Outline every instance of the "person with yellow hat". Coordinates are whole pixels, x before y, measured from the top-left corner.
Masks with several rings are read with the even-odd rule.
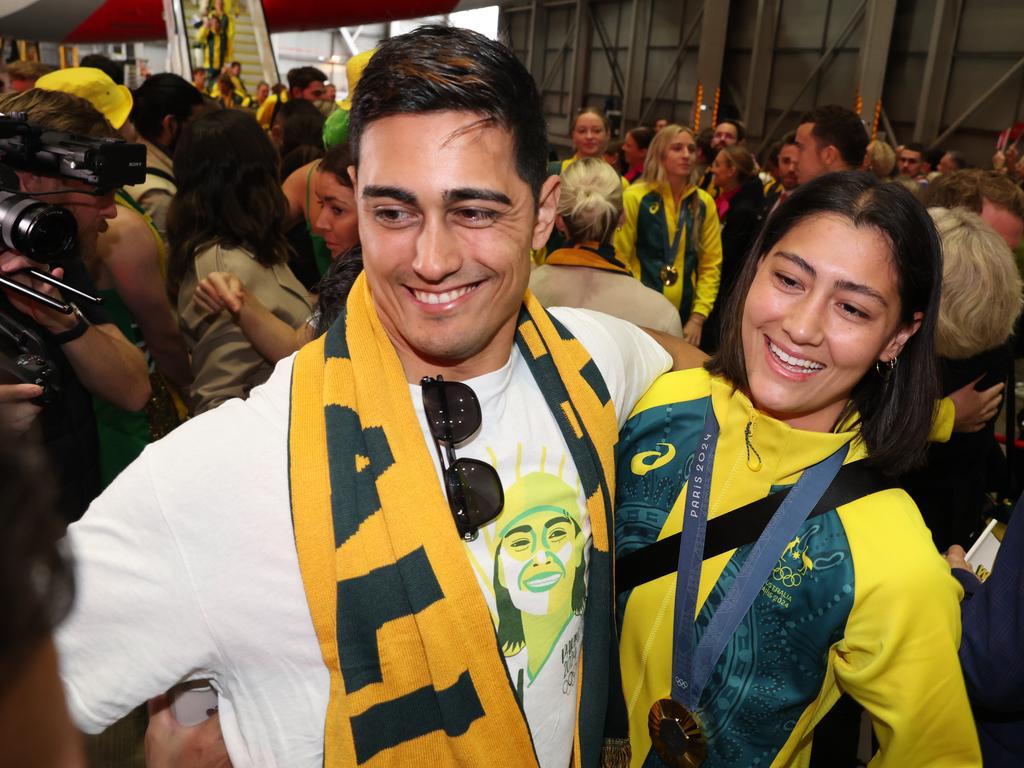
[[[90,102],[108,121],[115,130],[121,130],[130,115],[133,104],[132,92],[125,86],[116,84],[109,76],[100,69],[89,67],[76,67],[52,71],[36,80],[36,87],[46,90],[60,91],[73,94]]]

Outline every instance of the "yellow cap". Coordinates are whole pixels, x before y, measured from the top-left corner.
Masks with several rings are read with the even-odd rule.
[[[351,110],[351,98],[365,68],[375,52],[376,49],[362,52],[351,57],[346,64],[346,72],[348,87],[348,94],[345,99],[339,102],[340,109]]]
[[[76,67],[57,70],[40,77],[36,82],[36,88],[65,92],[78,96],[88,101],[107,118],[108,122],[117,130],[127,121],[133,105],[132,93],[126,86],[117,84],[105,73],[99,69],[88,67]]]

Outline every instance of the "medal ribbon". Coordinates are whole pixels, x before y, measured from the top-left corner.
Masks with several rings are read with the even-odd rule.
[[[686,194],[680,200],[677,212],[677,228],[673,240],[669,242],[668,227],[667,206],[663,204],[662,208],[665,219],[665,245],[667,249],[665,256],[665,266],[669,268],[673,267],[676,259],[676,255],[679,247],[684,226],[684,216],[687,207],[685,203],[687,196]],[[671,191],[669,189],[669,198],[673,198]]]
[[[676,590],[671,697],[691,712],[695,712],[704,689],[716,663],[764,584],[780,554],[826,491],[845,460],[849,448],[846,444],[826,459],[806,469],[754,544],[734,582],[713,615],[698,644],[694,647],[694,626],[708,512],[713,463],[720,427],[710,402],[705,424],[689,477],[680,545]]]

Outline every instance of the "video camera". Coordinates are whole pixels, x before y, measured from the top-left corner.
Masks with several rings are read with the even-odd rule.
[[[47,130],[28,121],[24,112],[0,115],[0,250],[13,249],[36,261],[50,262],[69,257],[75,253],[77,226],[73,215],[64,208],[44,202],[21,191],[16,170],[80,180],[104,191],[140,183],[145,179],[146,151],[143,145],[131,144],[119,139],[94,138]],[[46,348],[38,334],[15,319],[0,311],[0,369],[18,380],[41,385],[44,393],[34,401],[41,406],[52,402],[59,392],[56,369],[46,356]],[[0,276],[1,286],[64,313],[72,312],[71,305],[48,296],[16,281]],[[29,268],[28,274],[83,299],[99,303],[100,299],[66,285],[46,272]]]
[[[22,192],[14,169],[84,181],[103,191],[140,183],[145,179],[146,151],[144,145],[128,143],[120,139],[95,138],[48,130],[29,122],[25,113],[12,113],[0,116],[0,245],[16,250],[35,260],[48,262],[72,255],[77,230],[73,216],[61,207],[47,204]]]

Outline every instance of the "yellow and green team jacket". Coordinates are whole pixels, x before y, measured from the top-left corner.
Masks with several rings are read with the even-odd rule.
[[[845,691],[869,712],[881,749],[871,766],[945,768],[981,765],[978,743],[957,656],[960,635],[959,600],[963,593],[936,549],[914,503],[901,489],[887,489],[807,520],[779,557],[777,565],[717,663],[698,707],[709,745],[705,768],[732,766],[808,766],[814,726]],[[680,531],[687,478],[708,405],[712,404],[721,426],[711,485],[709,516],[713,518],[796,482],[803,470],[851,442],[847,463],[866,456],[856,432],[818,433],[796,430],[755,410],[747,398],[701,368],[663,375],[638,404],[623,430],[617,454],[616,558]],[[676,574],[669,574],[619,596],[621,664],[634,767],[654,768],[663,765],[651,748],[647,722],[651,704],[670,695],[672,636]],[[704,561],[698,596],[697,637],[702,633],[751,549],[748,545]]]
[[[706,192],[694,186],[683,197],[680,204],[686,207],[683,217],[684,232],[672,262],[681,277],[673,285],[665,286],[659,273],[669,260],[666,255],[666,244],[673,241],[679,219],[677,208],[669,190],[647,182],[639,181],[627,188],[623,196],[624,222],[616,233],[614,241],[617,256],[643,284],[663,293],[679,310],[684,323],[694,311],[708,317],[716,301],[720,282],[722,251],[719,219],[714,201]],[[696,237],[691,237],[689,231],[697,218],[700,224]]]

